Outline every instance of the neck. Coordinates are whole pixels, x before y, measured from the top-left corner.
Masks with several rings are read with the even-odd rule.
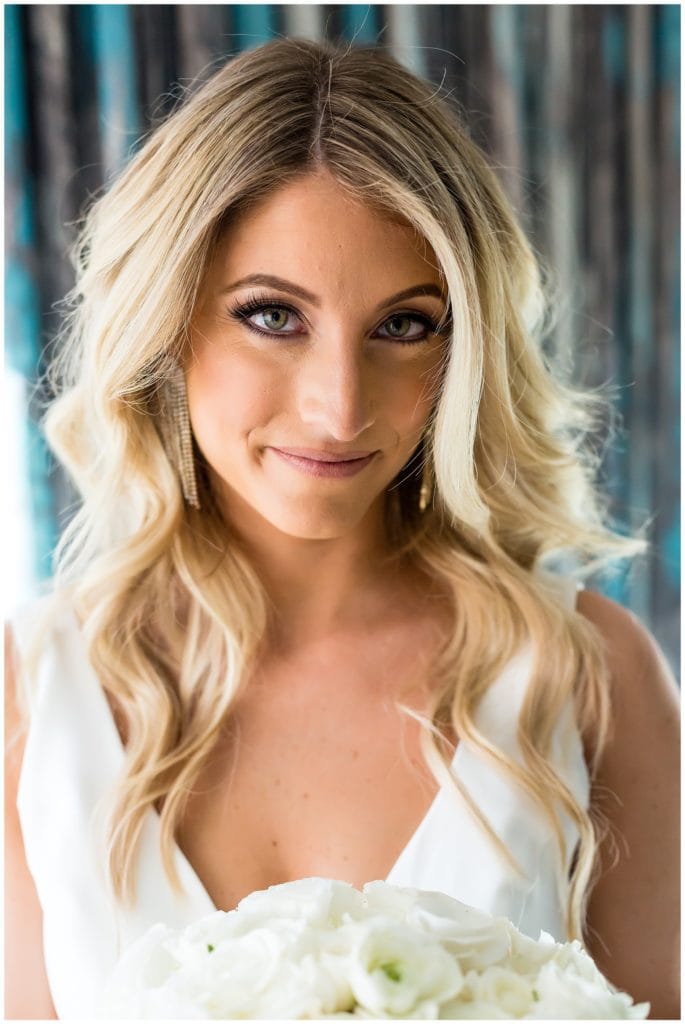
[[[401,574],[400,566],[387,545],[383,502],[381,498],[354,529],[342,536],[328,539],[306,539],[285,534],[250,509],[231,507],[231,525],[254,566],[266,591],[273,613],[273,642],[279,648],[305,644],[357,626],[370,625],[379,615],[388,610],[387,601],[390,594],[399,596],[397,589]]]

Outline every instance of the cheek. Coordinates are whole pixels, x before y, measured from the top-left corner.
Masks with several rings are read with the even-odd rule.
[[[196,352],[196,357],[187,372],[188,405],[192,427],[199,446],[211,463],[228,454],[230,443],[245,438],[255,429],[267,422],[276,414],[281,400],[278,375],[270,372],[250,358],[235,352],[222,355],[208,347]]]
[[[437,396],[434,380],[434,367],[430,365],[421,370],[404,368],[393,374],[388,375],[381,390],[382,404],[388,418],[401,434],[409,434],[422,429],[429,417]]]

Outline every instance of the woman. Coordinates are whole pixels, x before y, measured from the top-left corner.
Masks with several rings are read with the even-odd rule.
[[[289,40],[271,43],[232,60],[155,133],[90,215],[83,238],[76,301],[54,377],[58,395],[45,420],[49,441],[83,493],[83,505],[61,542],[53,596],[13,623],[9,725],[20,736],[10,750],[8,785],[8,1015],[88,1016],[120,948],[158,920],[183,925],[215,907],[230,910],[250,891],[313,874],[362,885],[373,878],[438,890],[511,919],[536,938],[542,926],[560,939],[582,936],[608,978],[663,1016],[677,1016],[677,690],[653,639],[629,612],[547,570],[554,555],[571,553],[583,572],[643,548],[606,527],[583,440],[600,405],[554,377],[539,347],[544,309],[535,260],[486,162],[434,90],[382,53]]]

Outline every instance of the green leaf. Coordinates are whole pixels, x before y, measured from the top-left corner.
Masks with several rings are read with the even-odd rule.
[[[207,949],[209,953],[213,952],[215,947],[213,945],[208,943],[207,945]]]

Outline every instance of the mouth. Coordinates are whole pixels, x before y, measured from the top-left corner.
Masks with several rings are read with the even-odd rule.
[[[333,478],[344,478],[353,476],[364,469],[377,455],[378,451],[365,452],[353,451],[341,453],[315,449],[301,448],[292,448],[284,449],[272,447],[271,449],[280,459],[288,464],[293,468],[309,476]]]

